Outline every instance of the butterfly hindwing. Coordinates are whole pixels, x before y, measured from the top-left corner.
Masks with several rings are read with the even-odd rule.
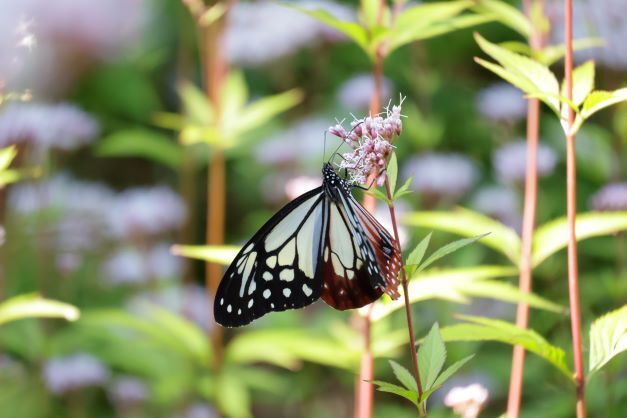
[[[324,281],[322,296],[323,300],[332,307],[342,310],[362,307],[378,299],[385,290],[394,298],[398,297],[396,276],[400,267],[400,252],[389,234],[349,193],[344,193],[340,190],[337,194],[338,201],[329,203],[329,231],[326,237],[323,251]]]
[[[317,188],[299,197],[287,205],[271,218],[243,248],[227,270],[217,292],[214,307],[214,315],[217,322],[225,326],[242,326],[269,312],[303,307],[312,303],[320,297],[322,281],[318,279],[321,275],[319,262],[321,250],[321,241],[324,234],[323,211],[325,196],[322,188]]]

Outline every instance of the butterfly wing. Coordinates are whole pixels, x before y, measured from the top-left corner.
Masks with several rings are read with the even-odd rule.
[[[401,253],[396,243],[382,225],[349,194],[340,191],[336,194],[339,198],[329,202],[325,209],[325,214],[328,219],[328,232],[325,237],[322,258],[324,280],[322,299],[328,304],[336,309],[343,310],[361,307],[373,302],[381,296],[384,291],[394,298],[399,296],[397,290],[398,282],[397,277],[401,263]]]
[[[323,210],[327,200],[323,188],[319,187],[306,193],[289,203],[270,219],[243,248],[226,271],[217,291],[214,306],[214,317],[219,324],[229,327],[245,325],[269,312],[300,308],[310,304],[320,297],[322,287],[320,257],[325,226]]]

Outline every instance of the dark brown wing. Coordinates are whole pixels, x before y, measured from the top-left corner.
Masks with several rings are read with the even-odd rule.
[[[339,202],[329,201],[325,208],[324,214],[327,227],[322,256],[324,281],[321,298],[328,304],[336,309],[343,310],[362,307],[378,299],[384,291],[394,298],[398,297],[397,287],[398,283],[397,277],[400,266],[400,251],[392,238],[382,225],[371,215],[348,193],[339,193]]]

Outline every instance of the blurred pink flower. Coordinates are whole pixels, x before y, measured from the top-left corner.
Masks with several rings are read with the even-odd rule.
[[[151,279],[172,279],[178,277],[182,270],[182,259],[171,254],[169,244],[161,243],[145,252],[133,247],[123,247],[118,249],[106,259],[103,265],[103,274],[105,279],[112,284],[140,284],[148,282]]]
[[[410,158],[402,168],[402,179],[413,177],[410,188],[422,194],[439,199],[446,198],[458,199],[470,190],[476,182],[479,175],[476,166],[471,159],[461,154],[451,153],[427,153]]]
[[[18,143],[29,143],[38,149],[44,151],[52,148],[69,151],[93,142],[100,132],[99,124],[92,116],[75,106],[67,103],[51,104],[24,102],[11,102],[0,109],[0,147]]]
[[[119,376],[109,386],[107,391],[109,398],[113,404],[122,409],[141,403],[150,397],[150,388],[139,378],[132,376]]]
[[[97,61],[108,61],[118,57],[138,41],[143,28],[147,22],[150,3],[143,0],[57,0],[53,1],[39,0],[22,0],[3,3],[3,9],[0,15],[0,79],[5,81],[10,90],[18,91],[25,88],[33,90],[37,96],[54,97],[64,94],[79,75]]]
[[[340,87],[337,96],[339,103],[345,108],[349,110],[362,110],[368,108],[374,91],[374,82],[371,74],[361,74],[351,78],[343,83]],[[391,81],[387,78],[383,78],[381,88],[381,102],[387,102],[391,96],[392,85]]]
[[[478,190],[474,195],[471,202],[471,206],[476,210],[496,219],[513,228],[519,232],[521,225],[521,203],[519,194],[513,188],[506,186],[486,186]]]
[[[444,404],[452,409],[458,415],[463,418],[477,418],[481,410],[487,401],[488,399],[488,390],[480,384],[476,383],[465,387],[455,387],[448,392],[444,400]]]
[[[267,1],[260,1],[252,3],[241,2],[236,4],[231,13],[225,39],[227,54],[230,61],[236,64],[246,66],[256,66],[265,64],[284,56],[289,55],[304,47],[317,43],[324,39],[334,40],[340,37],[338,32],[317,21],[303,13],[282,5]],[[314,1],[305,2],[301,1],[294,4],[311,9],[322,9],[343,20],[354,20],[354,12],[346,6],[329,1]]]
[[[517,121],[526,117],[527,111],[527,101],[525,100],[521,91],[507,83],[499,82],[489,86],[478,93],[477,98],[477,105],[481,114],[486,118],[493,121]]]
[[[574,38],[596,37],[604,39],[605,44],[599,47],[591,48],[575,52],[575,58],[579,61],[593,59],[599,64],[618,70],[623,70],[627,68],[627,48],[625,44],[627,37],[627,11],[624,0],[574,0],[573,5],[573,32]],[[552,43],[562,43],[564,38],[564,2],[560,0],[547,0],[545,10],[551,21],[551,32],[550,37]]]
[[[492,161],[496,176],[500,180],[507,182],[521,183],[525,181],[527,157],[527,143],[523,140],[518,140],[502,146],[492,153]],[[557,155],[553,149],[541,143],[538,145],[537,160],[537,171],[539,177],[544,177],[550,175],[553,171],[557,162]]]
[[[219,416],[216,410],[210,405],[206,403],[202,402],[197,402],[187,407],[182,417],[180,418],[216,418]]]
[[[183,224],[186,216],[186,210],[183,202],[179,196],[169,188],[164,186],[153,186],[126,190],[116,197],[108,214],[108,221],[111,235],[118,238],[131,238],[136,235],[155,235],[175,230]]]
[[[3,245],[5,241],[5,237],[6,235],[4,227],[1,224],[0,227],[0,246],[2,246]]]
[[[46,386],[53,394],[63,394],[70,391],[86,387],[103,385],[110,378],[110,370],[98,359],[90,354],[82,353],[78,353],[69,356],[52,358],[46,361],[43,366],[43,378]]]
[[[617,182],[608,184],[602,188],[591,197],[590,202],[590,207],[595,210],[600,211],[627,211],[627,182]]]

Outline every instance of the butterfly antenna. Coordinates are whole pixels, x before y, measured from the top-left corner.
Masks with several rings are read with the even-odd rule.
[[[323,149],[322,162],[324,165],[324,160],[326,153],[326,143],[328,130],[325,130],[324,132]]]

